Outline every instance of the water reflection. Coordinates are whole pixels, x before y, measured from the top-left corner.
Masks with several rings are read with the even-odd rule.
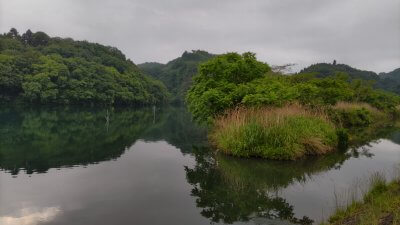
[[[229,223],[249,221],[257,218],[276,219],[285,220],[302,224],[311,224],[312,222],[309,218],[305,217],[298,219],[294,217],[293,207],[282,198],[264,188],[258,181],[255,183],[249,182],[247,175],[254,177],[255,174],[247,173],[251,171],[233,171],[237,168],[242,169],[228,160],[220,164],[209,154],[205,154],[205,149],[199,149],[195,151],[196,159],[196,166],[193,168],[185,167],[188,182],[193,185],[191,194],[197,198],[196,203],[197,207],[202,208],[201,214],[205,217],[209,218],[212,222],[220,222]]]
[[[399,133],[383,130],[380,135],[369,139],[377,140],[361,147],[320,157],[292,162],[234,158],[216,153],[207,147],[206,130],[193,124],[189,114],[182,108],[101,109],[97,108],[67,108],[51,107],[30,108],[2,107],[0,111],[0,168],[6,172],[0,172],[0,224],[56,224],[60,225],[73,224],[206,224],[210,222],[218,224],[305,224],[318,223],[322,209],[326,214],[332,211],[334,188],[348,188],[348,184],[368,172],[381,171],[400,161]],[[87,164],[98,164],[84,168]],[[26,205],[35,206],[27,210]],[[364,138],[360,143],[368,141]],[[8,173],[14,174],[14,179]],[[392,141],[380,139],[388,138]]]
[[[204,148],[194,150],[196,164],[193,168],[185,167],[188,182],[193,186],[191,193],[192,196],[196,197],[196,206],[202,209],[201,214],[214,222],[234,223],[239,221],[244,222],[262,218],[269,220],[281,220],[295,224],[311,224],[314,222],[306,215],[302,215],[300,218],[295,216],[294,210],[294,206],[287,202],[287,200],[279,194],[281,190],[295,183],[307,183],[313,176],[326,171],[334,169],[340,169],[344,162],[350,158],[357,158],[362,156],[369,157],[374,156],[365,148],[354,149],[347,152],[338,152],[328,155],[294,162],[272,161],[253,159],[241,159],[227,156],[216,153]]]
[[[22,168],[28,174],[45,172],[50,168],[66,167],[91,164],[118,158],[130,146],[138,139],[143,139],[147,141],[158,140],[165,140],[185,152],[189,152],[193,143],[206,142],[205,130],[199,128],[192,123],[190,117],[183,108],[171,108],[162,110],[153,108],[129,109],[68,108],[53,107],[27,108],[5,107],[0,110],[0,167],[16,176]]]

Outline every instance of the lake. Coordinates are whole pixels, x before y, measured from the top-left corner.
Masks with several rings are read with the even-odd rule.
[[[254,159],[240,159],[222,155],[214,151],[208,146],[206,129],[195,124],[184,108],[174,107],[157,108],[153,107],[136,109],[116,108],[103,109],[90,107],[39,107],[1,106],[0,112],[0,224],[11,225],[57,225],[162,224],[302,224],[317,223],[331,214],[337,206],[344,206],[352,196],[359,196],[365,191],[368,178],[375,172],[385,173],[388,180],[393,176],[400,162],[400,132],[392,129],[382,132],[374,139],[357,147],[323,156],[293,162],[273,161]]]

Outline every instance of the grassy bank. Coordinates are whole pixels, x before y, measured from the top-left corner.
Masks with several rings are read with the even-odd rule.
[[[210,135],[212,143],[219,149],[228,154],[244,157],[260,157],[272,159],[278,159],[291,160],[299,158],[305,155],[318,155],[333,151],[337,145],[338,139],[334,125],[328,120],[328,116],[321,111],[312,111],[298,105],[291,105],[280,108],[240,108],[229,111],[224,116],[218,117],[215,121],[213,130]]]
[[[363,201],[354,202],[345,209],[340,209],[325,223],[323,225],[374,225],[393,225],[400,224],[400,178],[388,184],[383,177],[376,176],[372,180],[371,185],[371,189],[364,197]]]
[[[321,155],[335,150],[340,147],[359,142],[360,136],[365,137],[365,131],[373,131],[392,123],[392,116],[365,103],[352,103],[340,102],[333,106],[323,108],[319,107],[310,108],[296,104],[287,105],[280,108],[273,107],[253,108],[238,108],[233,110],[229,110],[221,116],[217,117],[214,122],[210,137],[212,143],[216,148],[225,153],[230,155],[242,157],[258,157],[270,159],[285,160],[294,160],[309,155]]]

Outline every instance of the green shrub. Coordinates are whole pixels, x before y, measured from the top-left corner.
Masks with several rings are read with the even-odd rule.
[[[200,65],[198,74],[193,78],[194,84],[189,91],[187,95],[187,100],[189,109],[193,114],[196,119],[203,121],[214,117],[225,111],[226,109],[231,108],[240,103],[250,89],[246,84],[253,80],[264,77],[265,74],[271,70],[267,64],[257,61],[254,53],[245,53],[241,55],[234,53],[228,53],[214,58],[201,65]]]
[[[377,109],[367,104],[363,103],[356,103],[340,102],[328,110],[330,118],[335,124],[339,124],[342,127],[351,129],[356,128],[367,127],[371,125],[383,122],[388,121],[389,116]]]
[[[332,117],[333,120],[342,124],[343,126],[348,128],[353,127],[362,127],[370,125],[372,121],[371,115],[369,111],[364,108],[360,108],[362,109],[342,110],[335,110],[331,113]]]

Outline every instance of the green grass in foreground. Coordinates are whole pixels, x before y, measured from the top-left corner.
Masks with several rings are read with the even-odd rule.
[[[344,210],[339,210],[331,217],[327,223],[323,223],[323,225],[400,225],[400,181],[399,179],[390,183],[386,183],[383,178],[373,184],[371,191],[365,195],[363,202],[354,202]]]
[[[241,108],[231,111],[225,116],[218,118],[215,122],[213,131],[210,135],[211,140],[216,147],[224,152],[235,156],[246,157],[259,157],[271,159],[288,160],[293,160],[301,157],[305,155],[315,155],[324,154],[335,149],[337,145],[338,139],[334,125],[329,121],[323,113],[317,113],[311,112],[298,105],[291,105],[280,108],[249,109]]]

